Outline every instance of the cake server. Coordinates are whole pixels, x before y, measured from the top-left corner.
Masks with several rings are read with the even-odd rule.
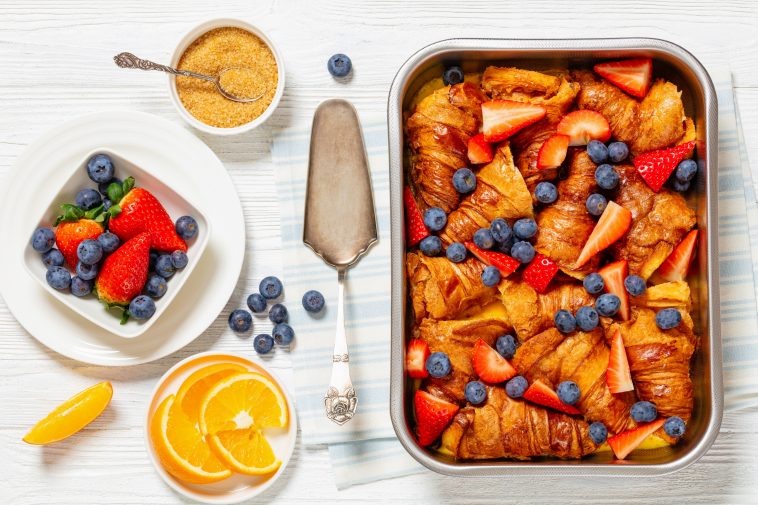
[[[327,418],[340,425],[346,423],[354,416],[357,405],[357,395],[351,381],[349,370],[349,357],[345,327],[345,313],[344,306],[346,273],[378,238],[369,168],[358,116],[353,106],[345,100],[331,99],[320,104],[315,113],[312,126],[306,197],[303,242],[338,272],[338,298],[336,334],[332,359],[331,380],[325,396],[325,410]]]

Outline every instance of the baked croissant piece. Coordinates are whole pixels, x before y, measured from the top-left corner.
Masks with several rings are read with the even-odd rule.
[[[420,197],[427,206],[437,206],[448,212],[457,207],[460,198],[452,183],[452,176],[456,170],[467,165],[467,143],[470,137],[478,133],[481,123],[481,103],[487,99],[476,85],[465,82],[449,87],[441,88],[419,102],[414,113],[407,119],[406,128],[410,150],[410,174]]]

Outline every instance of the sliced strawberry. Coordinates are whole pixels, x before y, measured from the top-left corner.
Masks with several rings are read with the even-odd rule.
[[[503,382],[517,375],[517,371],[513,367],[507,360],[494,349],[481,339],[478,339],[475,344],[472,356],[472,365],[479,378],[488,383],[494,384]]]
[[[653,191],[658,192],[680,162],[691,153],[697,141],[690,141],[671,148],[652,151],[640,154],[633,159],[633,163],[638,172],[643,179]]]
[[[596,254],[608,247],[620,238],[627,232],[631,225],[632,219],[632,215],[630,211],[612,201],[609,201],[580,254],[576,264],[576,268],[583,266],[586,262]]]
[[[593,67],[597,73],[618,87],[635,97],[642,98],[646,95],[651,81],[652,73],[652,60],[649,58],[637,58],[598,64]]]
[[[405,186],[403,196],[406,212],[407,237],[406,238],[408,246],[414,246],[426,237],[430,235],[423,221],[423,217],[418,207],[414,196],[410,188]]]
[[[469,161],[474,164],[482,164],[491,162],[494,156],[494,152],[491,144],[485,140],[483,133],[479,133],[469,139],[467,146]]]
[[[417,426],[416,428],[418,441],[422,446],[427,446],[433,443],[441,434],[451,421],[459,409],[458,405],[445,401],[430,394],[424,391],[419,390],[415,392],[414,402]]]
[[[427,342],[421,339],[411,339],[408,344],[406,355],[406,370],[409,376],[416,379],[426,378],[429,375],[425,367],[426,360],[430,355],[430,351]]]
[[[598,140],[605,143],[610,138],[611,134],[609,123],[603,115],[597,112],[589,110],[576,110],[564,116],[557,126],[557,133],[569,136],[569,146],[582,146],[587,144],[591,140]]]
[[[650,435],[659,429],[665,422],[665,418],[660,418],[652,422],[641,424],[636,428],[623,432],[612,437],[607,440],[617,459],[623,459],[632,451],[637,447]]]
[[[628,265],[626,260],[620,260],[606,265],[598,271],[604,281],[606,292],[617,295],[621,303],[618,313],[621,319],[625,321],[629,321],[631,314],[629,298],[624,285],[624,281],[628,274]]]
[[[606,372],[606,383],[609,389],[613,393],[621,393],[634,390],[634,386],[631,375],[626,352],[622,337],[620,331],[616,330],[611,343],[609,362]]]
[[[691,263],[693,259],[697,240],[698,230],[691,230],[672,252],[662,264],[656,272],[656,276],[665,281],[680,281],[685,279]]]
[[[559,268],[557,264],[548,258],[541,254],[537,253],[531,263],[525,269],[522,274],[522,279],[539,293],[543,293],[557,272]]]
[[[540,380],[535,380],[524,393],[523,398],[537,404],[572,415],[577,415],[581,413],[573,406],[561,402],[556,392],[550,388]]]
[[[546,110],[543,106],[522,102],[506,100],[492,100],[481,104],[484,139],[488,142],[499,142],[509,137],[521,129],[538,121],[546,115]]]
[[[543,143],[538,152],[536,164],[538,169],[549,169],[559,167],[564,161],[566,157],[570,139],[567,135],[559,134],[554,134]]]
[[[506,277],[515,271],[520,265],[519,261],[503,253],[481,249],[472,242],[466,241],[464,243],[468,250],[481,261],[488,265],[495,266],[500,272],[502,277]]]

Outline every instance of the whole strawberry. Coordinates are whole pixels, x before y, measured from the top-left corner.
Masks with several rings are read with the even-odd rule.
[[[106,259],[103,264],[95,284],[98,296],[101,301],[109,306],[128,306],[131,300],[140,294],[147,280],[149,265],[149,259],[151,243],[151,234],[144,231],[126,242]]]
[[[187,248],[186,243],[176,232],[174,223],[165,209],[156,197],[146,189],[139,187],[134,187],[134,179],[130,176],[120,185],[116,183],[112,184],[107,188],[108,197],[114,204],[107,210],[110,215],[109,230],[119,237],[120,241],[126,241],[144,232],[150,232],[152,236],[152,247],[157,250],[168,253],[178,250],[186,252]]]
[[[86,211],[74,205],[65,204],[61,206],[63,214],[57,218],[55,234],[57,245],[63,255],[66,262],[71,270],[75,269],[78,262],[77,249],[81,242],[88,239],[95,239],[104,232],[103,222],[105,217],[102,211],[102,206]]]

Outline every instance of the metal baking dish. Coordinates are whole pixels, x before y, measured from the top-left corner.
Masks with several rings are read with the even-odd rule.
[[[427,46],[415,54],[402,66],[392,84],[388,106],[391,203],[392,298],[391,391],[390,406],[392,422],[399,440],[409,453],[424,466],[439,473],[460,476],[495,476],[519,474],[648,476],[665,474],[684,468],[699,459],[710,447],[718,434],[723,409],[722,360],[719,326],[717,219],[717,102],[713,85],[706,71],[697,59],[683,48],[663,40],[643,38],[614,39],[538,40],[478,39],[450,39]],[[653,57],[655,75],[669,79],[681,89],[687,115],[695,120],[698,132],[697,154],[703,165],[688,203],[696,210],[699,228],[704,231],[699,242],[698,261],[690,276],[694,302],[693,316],[702,346],[694,355],[691,369],[695,391],[695,407],[686,435],[676,446],[637,452],[622,462],[614,461],[610,453],[594,454],[581,460],[563,460],[542,458],[526,462],[505,460],[483,461],[458,461],[422,447],[416,443],[412,430],[413,415],[409,392],[411,387],[404,370],[404,352],[408,325],[405,316],[407,293],[404,264],[405,247],[402,190],[405,169],[404,112],[411,98],[424,82],[440,75],[445,65],[461,64],[466,72],[480,71],[490,64],[510,65],[536,69],[586,66],[599,59],[628,57]]]

